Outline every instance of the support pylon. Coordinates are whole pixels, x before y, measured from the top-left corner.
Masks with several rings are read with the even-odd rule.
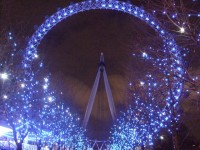
[[[86,111],[83,122],[83,126],[85,129],[88,123],[89,119],[89,118],[91,114],[95,98],[97,91],[97,89],[98,87],[101,74],[103,74],[104,83],[105,85],[106,93],[108,100],[108,102],[111,114],[113,120],[115,120],[116,115],[116,111],[114,103],[112,94],[109,82],[108,83],[108,78],[106,73],[104,59],[103,53],[101,53],[100,60],[100,62],[96,78],[90,95]]]

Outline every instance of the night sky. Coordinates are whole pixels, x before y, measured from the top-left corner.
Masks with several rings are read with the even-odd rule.
[[[110,82],[115,104],[117,108],[118,113],[124,109],[127,104],[128,95],[127,90],[129,81],[133,81],[136,85],[147,72],[151,71],[151,66],[140,59],[132,56],[133,53],[140,53],[144,51],[147,46],[158,47],[162,44],[162,40],[156,36],[153,30],[148,25],[136,18],[123,13],[105,10],[96,10],[77,14],[61,22],[46,35],[39,46],[39,59],[43,61],[46,68],[52,75],[51,78],[51,84],[55,90],[63,93],[62,97],[74,112],[78,114],[83,119],[90,93],[92,87],[96,76],[101,51],[104,53],[107,74]],[[57,11],[58,8],[62,8],[69,5],[70,1],[58,0],[50,0],[46,1],[36,0],[33,1],[29,0],[5,0],[3,8],[4,15],[2,15],[2,18],[17,36],[22,36],[26,39],[32,35],[37,27],[45,20],[45,16],[50,16]],[[98,92],[95,101],[96,102],[89,121],[88,132],[89,136],[102,139],[106,137],[112,125],[111,120],[111,116],[109,111],[103,83],[101,79]]]
[[[128,97],[127,88],[128,82],[132,76],[138,77],[149,69],[139,67],[144,66],[143,62],[137,62],[140,60],[134,60],[132,54],[135,51],[141,51],[140,45],[147,42],[145,37],[151,34],[143,30],[149,26],[147,26],[137,19],[125,14],[111,11],[91,11],[72,16],[65,21],[59,24],[51,31],[48,34],[44,39],[39,47],[41,53],[44,58],[44,62],[48,66],[51,73],[53,82],[58,91],[63,91],[65,97],[76,110],[78,110],[82,119],[85,112],[90,92],[94,82],[97,72],[100,54],[103,51],[105,58],[106,69],[111,86],[115,103],[118,109],[118,112],[124,109]],[[101,79],[98,92],[96,97],[91,119],[90,120],[88,129],[95,128],[96,129],[98,125],[102,126],[104,123],[103,130],[107,131],[113,125],[110,122],[111,118],[108,106],[103,80]],[[101,136],[102,132],[98,134],[98,138],[105,136],[105,133]],[[132,67],[135,68],[133,72],[129,71]]]

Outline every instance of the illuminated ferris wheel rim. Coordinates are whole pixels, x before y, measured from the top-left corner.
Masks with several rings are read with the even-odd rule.
[[[90,1],[85,1],[73,4],[59,10],[55,13],[46,19],[43,24],[42,23],[39,27],[31,37],[28,42],[26,49],[26,54],[24,55],[23,66],[25,68],[27,75],[28,73],[31,77],[31,68],[32,64],[34,61],[34,59],[38,57],[37,52],[37,48],[43,38],[48,32],[49,31],[60,22],[65,19],[75,14],[86,11],[91,10],[103,9],[106,10],[115,10],[121,12],[123,12],[138,18],[145,22],[155,30],[162,39],[164,44],[169,50],[168,52],[173,59],[172,58],[172,62],[173,60],[171,69],[179,75],[180,79],[184,73],[182,66],[182,59],[177,45],[173,37],[163,29],[161,25],[158,20],[144,10],[138,7],[126,2],[111,0],[92,0],[94,1],[88,0]],[[178,97],[180,96],[180,92],[182,89],[183,84],[178,80],[174,82],[176,84],[175,87],[178,88],[176,96]],[[164,54],[165,53],[167,52],[163,50]]]

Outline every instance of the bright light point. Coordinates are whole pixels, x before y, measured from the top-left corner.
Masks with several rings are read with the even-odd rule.
[[[141,86],[144,86],[144,82],[142,80],[140,83]]]
[[[53,99],[50,95],[48,98],[49,103],[50,102],[54,101],[53,100]]]
[[[175,98],[177,101],[179,97],[177,96],[175,96]]]
[[[48,82],[48,78],[44,78],[45,82]]]
[[[181,27],[180,28],[180,33],[184,33],[185,32],[185,28]]]
[[[43,63],[40,63],[40,67],[43,67]]]
[[[146,52],[143,52],[142,55],[142,57],[147,57],[148,56]]]
[[[164,136],[160,136],[160,139],[163,140],[164,140]]]
[[[34,54],[34,58],[38,58],[39,57],[38,54]]]
[[[4,100],[5,99],[8,99],[8,96],[7,95],[3,95]]]
[[[24,88],[25,86],[25,84],[23,82],[21,85],[21,88]]]
[[[8,74],[6,73],[1,73],[0,75],[1,79],[5,80],[8,79]]]
[[[45,88],[45,90],[49,87],[45,84],[43,87],[44,90]]]

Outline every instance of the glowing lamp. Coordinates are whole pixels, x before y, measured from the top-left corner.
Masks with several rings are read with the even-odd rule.
[[[8,79],[8,74],[6,73],[1,73],[0,75],[1,79],[6,80]]]
[[[142,55],[142,57],[147,57],[148,56],[146,52],[143,52]]]
[[[48,87],[49,86],[45,84],[43,87],[44,90],[45,88],[45,91]]]
[[[7,95],[3,95],[3,99],[8,99],[8,96]]]
[[[38,54],[34,54],[34,58],[38,58],[39,57]]]
[[[23,82],[21,85],[21,88],[24,88],[25,86],[25,84]]]
[[[160,138],[162,140],[164,140],[164,136],[161,135]]]
[[[53,97],[49,96],[48,99],[49,102],[52,102],[53,101]]]
[[[181,27],[180,28],[180,33],[185,33],[185,28]]]
[[[45,82],[48,82],[48,78],[44,78]]]
[[[142,81],[140,83],[141,86],[144,86],[145,83]]]

